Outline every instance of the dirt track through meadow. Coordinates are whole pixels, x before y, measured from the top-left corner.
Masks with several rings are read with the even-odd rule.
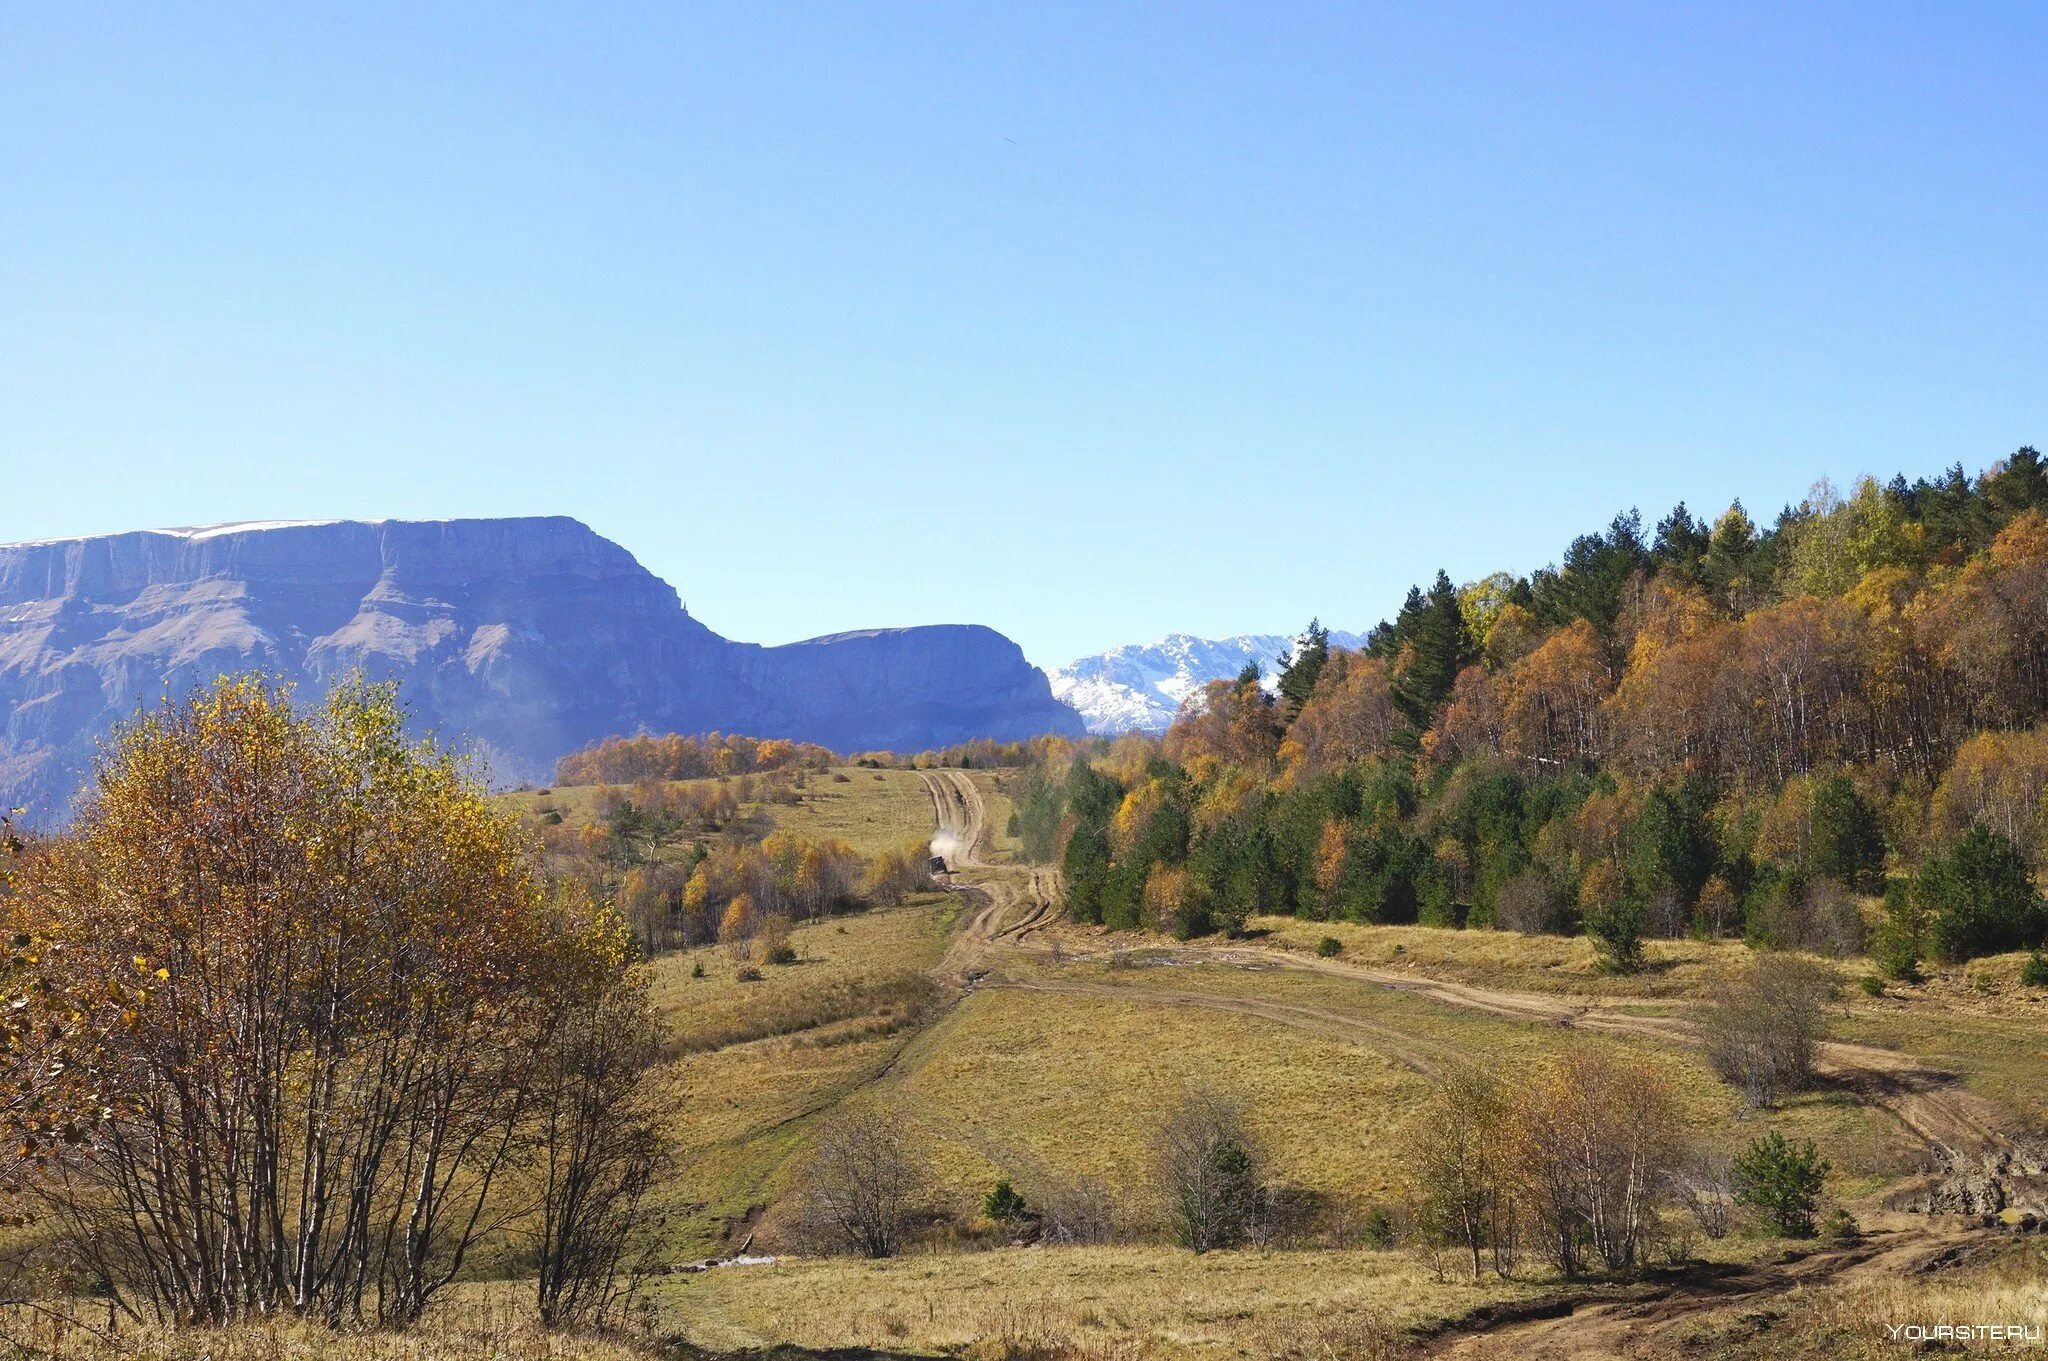
[[[1531,1024],[1576,1028],[1686,1046],[1700,1043],[1695,1026],[1683,1017],[1638,1014],[1639,1000],[1607,997],[1564,997],[1513,991],[1330,960],[1266,946],[1227,942],[1148,946],[1141,952],[1073,948],[1055,929],[1062,893],[1056,870],[994,863],[986,806],[970,774],[940,769],[920,773],[934,804],[934,853],[946,854],[955,886],[975,903],[948,950],[939,972],[964,989],[1003,988],[1232,1012],[1371,1048],[1428,1076],[1458,1056],[1432,1036],[1323,1007],[1179,989],[1158,978],[1156,968],[1124,969],[1116,982],[1045,976],[1047,964],[1094,963],[1137,953],[1147,965],[1194,965],[1306,971],[1419,996],[1439,1004]],[[1795,1288],[1876,1278],[1895,1279],[1940,1265],[1985,1232],[1962,1217],[1899,1213],[1875,1204],[1862,1208],[1871,1233],[1769,1265],[1604,1295],[1594,1292],[1556,1297],[1541,1309],[1514,1311],[1445,1329],[1431,1351],[1455,1357],[1579,1358],[1685,1354],[1684,1337],[1703,1313],[1743,1308]],[[1816,1074],[1891,1115],[1924,1148],[1935,1171],[1973,1166],[2012,1151],[2003,1112],[1946,1073],[1898,1053],[1864,1045],[1825,1041],[1816,1052]],[[1033,978],[1008,979],[1001,970],[1006,957],[1031,961]]]

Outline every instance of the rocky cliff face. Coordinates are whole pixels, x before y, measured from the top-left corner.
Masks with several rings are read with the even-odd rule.
[[[978,625],[876,630],[769,648],[727,641],[689,616],[673,588],[572,518],[502,520],[259,524],[145,532],[0,547],[0,809],[27,806],[33,821],[60,820],[88,770],[96,742],[139,707],[234,671],[264,669],[316,691],[351,670],[398,682],[418,728],[478,752],[498,781],[546,780],[558,756],[607,735],[639,731],[724,731],[805,739],[841,748],[923,748],[973,738],[1080,732],[1080,723],[1006,637]]]

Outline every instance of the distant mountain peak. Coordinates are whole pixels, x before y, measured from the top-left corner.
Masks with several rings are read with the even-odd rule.
[[[1171,633],[1151,643],[1125,645],[1045,671],[1055,697],[1077,709],[1090,733],[1159,732],[1169,726],[1183,701],[1211,680],[1237,677],[1247,662],[1257,662],[1271,687],[1284,657],[1290,656],[1303,635],[1247,634],[1208,640],[1185,633]],[[1364,644],[1360,635],[1331,631],[1331,645],[1356,649]]]

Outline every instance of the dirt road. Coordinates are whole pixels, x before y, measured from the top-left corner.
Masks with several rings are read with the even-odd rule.
[[[952,886],[968,895],[975,905],[955,936],[940,971],[958,982],[971,986],[985,977],[987,950],[998,943],[1017,944],[1053,923],[1061,896],[1057,872],[1050,868],[990,863],[995,850],[985,802],[972,777],[960,770],[919,771],[932,802],[936,827],[930,848],[951,868]]]
[[[1816,1248],[1780,1261],[1719,1274],[1693,1273],[1682,1279],[1621,1288],[1604,1297],[1598,1293],[1564,1294],[1478,1316],[1437,1336],[1431,1355],[1468,1361],[1607,1361],[1611,1358],[1682,1357],[1696,1353],[1698,1330],[1704,1317],[1733,1310],[1751,1310],[1760,1302],[1801,1287],[1850,1284],[1866,1280],[1901,1280],[1931,1270],[1984,1235],[1967,1227],[1917,1218],[1900,1226],[1879,1228],[1858,1239]]]

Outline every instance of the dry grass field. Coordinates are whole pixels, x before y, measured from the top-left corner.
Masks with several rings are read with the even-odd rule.
[[[782,803],[757,800],[740,804],[741,821],[756,831],[782,830],[808,840],[839,839],[866,855],[897,847],[929,831],[931,819],[929,796],[915,771],[890,769],[876,770],[844,765],[827,772],[805,771],[797,803]],[[555,812],[572,825],[592,820],[606,796],[636,797],[633,785],[589,785],[518,791],[499,796],[506,806],[526,817]],[[666,782],[664,787],[678,789],[719,782],[712,780]],[[732,777],[726,782],[737,791],[744,777]],[[752,777],[757,786],[769,777]]]
[[[664,1197],[673,1219],[668,1242],[679,1258],[710,1254],[725,1242],[729,1226],[744,1223],[799,1145],[806,1120],[863,1085],[900,1050],[929,996],[925,974],[941,952],[951,901],[934,895],[902,907],[806,924],[792,934],[798,963],[764,968],[759,981],[740,981],[737,961],[718,949],[665,956],[655,963],[655,1000],[672,1033],[676,1056],[670,1065],[680,1166]]]
[[[1165,1246],[1000,1249],[971,1255],[917,1256],[876,1263],[835,1259],[717,1272],[664,1284],[655,1296],[664,1316],[698,1345],[724,1349],[758,1348],[782,1341],[813,1348],[854,1347],[995,1358],[1302,1358],[1371,1358],[1404,1354],[1399,1331],[1493,1301],[1539,1293],[1539,1282],[1440,1282],[1411,1254],[1399,1251],[1232,1252],[1198,1256]]]
[[[964,991],[945,983],[969,899],[941,893],[900,908],[807,924],[794,934],[798,960],[743,982],[736,961],[714,948],[656,961],[656,998],[670,1029],[681,1170],[666,1189],[671,1257],[712,1255],[753,1232],[777,1263],[659,1279],[648,1298],[660,1332],[709,1348],[853,1347],[906,1356],[1162,1358],[1397,1356],[1414,1354],[1416,1329],[1557,1287],[1533,1266],[1509,1282],[1439,1280],[1415,1249],[1368,1250],[1354,1231],[1374,1208],[1401,1209],[1416,1108],[1444,1067],[1475,1058],[1514,1070],[1574,1045],[1598,1045],[1663,1074],[1706,1143],[1731,1149],[1769,1128],[1817,1141],[1835,1164],[1828,1196],[1875,1217],[1878,1197],[1919,1165],[1919,1151],[1893,1117],[1827,1085],[1749,1114],[1668,1026],[1745,947],[1733,942],[1651,942],[1648,970],[1628,979],[1603,974],[1584,939],[1253,918],[1247,949],[1213,941],[1193,951],[1148,938],[1064,926],[982,953]],[[1009,1178],[1026,1197],[1093,1182],[1114,1199],[1121,1221],[1154,1241],[1095,1247],[994,1248],[946,1236],[883,1264],[803,1255],[786,1211],[817,1118],[847,1103],[882,1105],[902,1116],[931,1162],[930,1205],[965,1223],[996,1178]],[[1856,986],[1868,962],[1842,961],[1830,1032],[1944,1065],[2016,1114],[2040,1112],[2047,1015],[2013,983],[2016,956],[1867,996]],[[1274,1180],[1313,1213],[1318,1235],[1350,1246],[1194,1255],[1156,1243],[1162,1207],[1151,1185],[1151,1147],[1164,1111],[1196,1085],[1241,1098]],[[1786,1289],[1763,1311],[1797,1355],[1861,1354],[1860,1311],[2010,1308],[2031,1257],[1976,1255],[1929,1286],[1854,1279]],[[811,775],[801,803],[750,808],[765,825],[877,849],[929,834],[933,803],[918,772],[846,769],[844,781]],[[1497,1015],[1380,981],[1439,979],[1556,1000],[1551,1020]],[[988,817],[984,860],[1014,860],[1004,771],[972,771]],[[1701,1353],[1762,1357],[1747,1332],[1715,1313],[1695,1333]],[[1694,1245],[1733,1269],[1785,1251],[1777,1241],[1745,1237]],[[1630,1033],[1570,1024],[1583,1007],[1654,1019],[1667,1030]],[[595,790],[512,796],[588,816]],[[1325,935],[1341,942],[1335,966],[1308,967]]]

